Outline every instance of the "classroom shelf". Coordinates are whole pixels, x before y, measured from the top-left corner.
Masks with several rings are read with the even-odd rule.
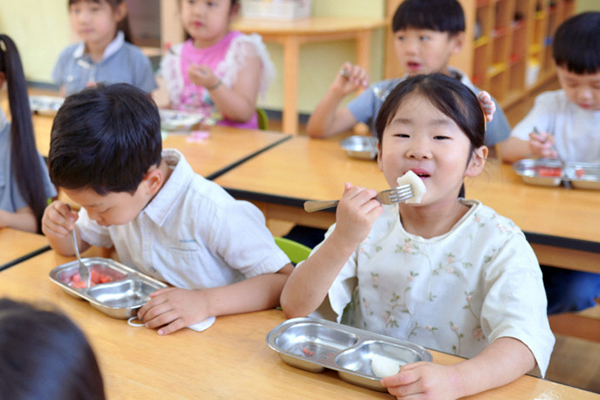
[[[476,86],[491,93],[503,108],[529,95],[530,91],[555,75],[555,70],[552,54],[552,37],[560,24],[575,13],[576,0],[459,0],[465,12],[468,40],[460,55],[450,60],[450,64],[459,68],[465,72]],[[386,59],[386,78],[396,77],[402,74],[400,67],[389,67]],[[387,0],[387,12],[390,19],[402,0]],[[388,45],[386,51],[393,51],[393,39]],[[526,85],[527,76],[535,78]]]

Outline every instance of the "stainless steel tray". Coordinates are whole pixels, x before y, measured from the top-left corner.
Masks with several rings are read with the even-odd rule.
[[[530,184],[544,186],[559,186],[564,177],[564,164],[561,160],[547,159],[523,159],[513,164],[513,169],[517,174],[521,176],[524,182]]]
[[[50,279],[71,296],[88,301],[93,307],[114,318],[126,319],[136,315],[138,309],[150,299],[149,294],[161,288],[167,288],[166,284],[145,275],[114,260],[97,257],[83,259],[84,264],[88,266],[93,274],[97,273],[111,278],[109,283],[99,283],[89,288],[80,289],[70,285],[71,280],[78,272],[78,260],[54,268],[49,275]]]
[[[190,131],[192,127],[198,124],[210,125],[214,125],[212,118],[206,118],[202,115],[183,111],[160,109],[159,113],[161,120],[161,129],[168,131]]]
[[[378,141],[376,137],[370,136],[354,135],[356,136],[351,136],[345,139],[340,142],[340,146],[345,150],[348,156],[356,158],[365,159],[375,159],[378,153],[377,145]]]
[[[559,160],[551,159],[524,159],[513,164],[513,168],[516,173],[521,176],[523,181],[529,184],[545,186],[557,186],[563,183],[567,186],[584,189],[600,189],[600,164],[588,163],[563,162]]]
[[[565,169],[565,175],[570,180],[573,187],[583,189],[593,189],[597,190],[600,189],[600,164],[590,163],[577,163],[567,162]]]
[[[31,111],[41,115],[55,116],[58,110],[62,105],[65,99],[61,97],[49,96],[30,96],[29,100]]]
[[[371,361],[375,353],[397,361],[401,365],[422,361],[432,361],[432,356],[430,352],[421,346],[405,341],[324,320],[309,318],[296,318],[285,321],[268,333],[266,340],[269,346],[276,351],[284,362],[292,366],[312,372],[321,372],[327,369],[338,371],[339,376],[344,381],[378,391],[388,391],[380,383],[381,378],[376,377],[373,373],[371,367]]]

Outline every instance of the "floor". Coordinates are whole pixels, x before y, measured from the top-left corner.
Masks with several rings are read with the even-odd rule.
[[[590,341],[562,335],[556,335],[556,342],[548,370],[546,375],[546,379],[595,392],[600,394],[600,346],[600,342]],[[536,94],[548,90],[555,90],[559,88],[558,81],[551,81],[525,100],[504,111],[512,127],[525,116],[531,107]],[[291,228],[291,224],[281,221],[269,221],[269,227],[275,235],[284,235]],[[600,320],[600,305],[581,314]],[[271,130],[281,130],[281,121],[269,120]],[[305,126],[301,125],[299,134],[305,134]]]

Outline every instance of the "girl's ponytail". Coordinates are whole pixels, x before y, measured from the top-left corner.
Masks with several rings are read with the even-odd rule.
[[[41,218],[47,203],[46,193],[43,178],[44,173],[36,147],[26,82],[18,50],[12,39],[6,35],[0,33],[0,72],[4,73],[6,79],[11,117],[11,173],[16,182],[21,195],[29,206],[33,209],[38,225],[38,232],[41,232]]]

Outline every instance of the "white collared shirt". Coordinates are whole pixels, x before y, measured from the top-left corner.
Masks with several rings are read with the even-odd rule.
[[[182,155],[177,150],[163,150],[162,157],[174,171],[159,192],[134,220],[124,225],[103,227],[89,219],[87,212],[83,208],[79,213],[78,224],[83,241],[96,246],[109,247],[114,245],[121,262],[157,279],[167,282],[175,286],[190,289],[210,288],[231,284],[253,276],[276,272],[290,262],[288,257],[280,250],[266,226],[263,214],[252,203],[236,200],[217,184],[194,173],[191,167]]]

